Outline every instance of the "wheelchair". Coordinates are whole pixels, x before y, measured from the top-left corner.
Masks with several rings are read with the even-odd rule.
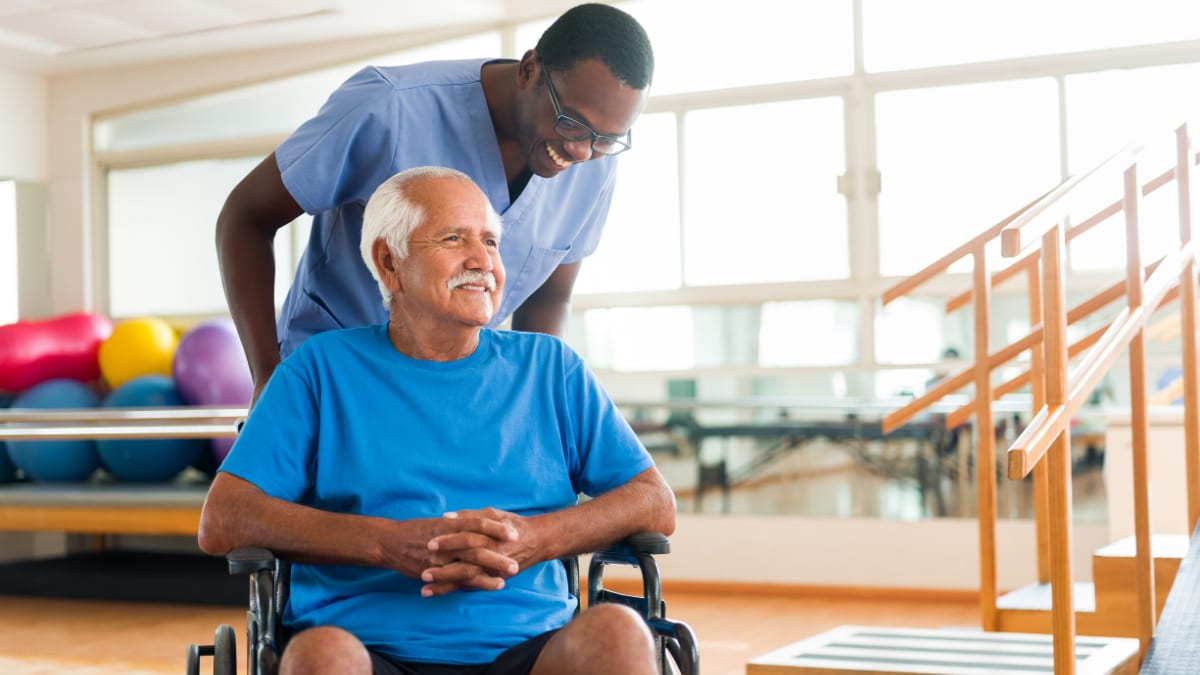
[[[670,553],[669,539],[660,534],[643,531],[592,554],[588,569],[587,586],[588,606],[609,602],[623,604],[635,610],[644,618],[654,637],[659,656],[659,671],[665,675],[699,675],[699,655],[695,636],[688,624],[666,619],[659,572],[654,556]],[[226,557],[230,574],[249,576],[249,604],[246,635],[247,649],[246,662],[248,675],[275,675],[288,635],[282,616],[288,595],[289,564],[264,548],[245,548],[232,551]],[[189,645],[187,652],[187,675],[200,675],[201,657],[212,657],[214,675],[235,675],[237,671],[237,642],[234,629],[228,623],[217,627],[212,645]],[[639,567],[642,580],[642,595],[627,595],[603,587],[604,568],[613,565]],[[562,558],[566,570],[570,592],[580,599],[580,571],[578,557]]]

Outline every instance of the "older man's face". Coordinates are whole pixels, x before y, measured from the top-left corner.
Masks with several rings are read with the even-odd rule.
[[[402,292],[397,298],[411,319],[445,321],[473,326],[485,326],[499,306],[505,276],[499,253],[499,234],[487,223],[487,198],[473,185],[457,179],[431,178],[427,192],[430,196],[423,201],[425,220],[410,236],[407,258],[402,262],[401,275]]]

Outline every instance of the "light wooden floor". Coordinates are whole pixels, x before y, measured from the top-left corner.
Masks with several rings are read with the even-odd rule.
[[[189,642],[211,642],[213,630],[218,623],[231,623],[240,633],[244,628],[244,609],[0,596],[0,674],[84,673],[90,675],[176,675],[184,672],[184,652]],[[749,658],[839,625],[850,624],[902,627],[978,627],[979,613],[976,603],[953,600],[925,602],[880,598],[814,597],[749,595],[740,597],[726,593],[667,592],[669,615],[689,622],[698,635],[704,675],[743,675]]]

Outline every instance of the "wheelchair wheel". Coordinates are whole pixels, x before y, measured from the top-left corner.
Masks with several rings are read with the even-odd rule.
[[[214,675],[236,675],[236,662],[237,658],[236,637],[234,629],[229,624],[222,624],[216,629],[214,639],[214,660],[213,671]]]

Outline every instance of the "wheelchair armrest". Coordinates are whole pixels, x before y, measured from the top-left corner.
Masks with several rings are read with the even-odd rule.
[[[268,549],[251,547],[233,549],[225,556],[229,567],[230,575],[253,574],[259,571],[274,569],[276,559],[273,553]]]
[[[665,616],[665,604],[662,600],[660,575],[654,555],[669,553],[670,547],[668,537],[654,532],[639,532],[592,554],[588,570],[588,606],[603,602],[616,602],[637,610],[647,621]],[[639,569],[642,581],[642,596],[631,596],[605,589],[603,579],[605,567],[611,565],[631,566]]]
[[[635,533],[620,541],[599,549],[598,553],[635,558],[640,554],[662,555],[670,553],[670,543],[668,538],[660,533],[647,531]]]

